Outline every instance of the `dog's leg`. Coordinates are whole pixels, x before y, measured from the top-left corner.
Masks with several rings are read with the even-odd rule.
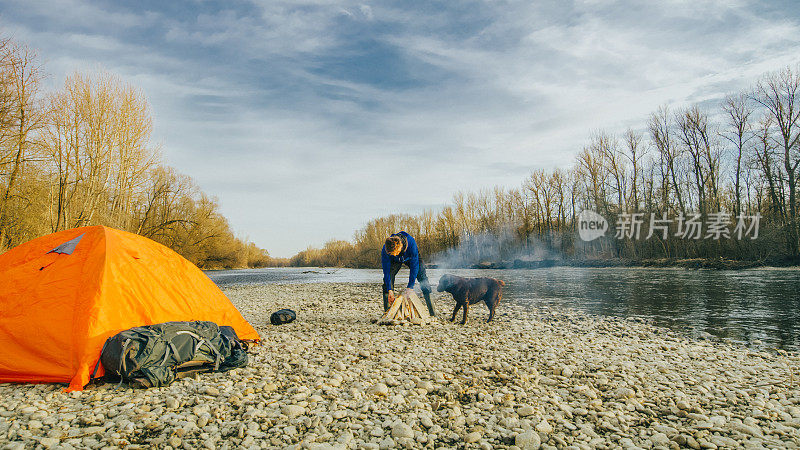
[[[457,301],[453,311],[452,316],[450,319],[450,322],[454,322],[455,320],[456,315],[458,311],[461,307],[461,302],[459,302]]]
[[[496,303],[492,301],[494,298],[494,296],[488,296],[484,301],[489,311],[489,318],[487,319],[487,323],[491,321],[493,319],[495,306],[496,306]]]
[[[495,312],[495,310],[500,301],[502,297],[502,289],[498,287],[493,293],[492,298],[491,296],[492,302],[487,301],[487,305],[489,308],[490,314],[487,323],[493,319]]]
[[[463,308],[464,308],[463,314],[463,318],[461,322],[461,325],[465,325],[467,320],[468,311],[469,305],[469,301],[465,301],[464,304]]]
[[[499,304],[502,298],[502,291],[501,289],[498,293],[496,300],[494,303],[494,307],[492,308],[490,320],[494,315],[495,310]]]

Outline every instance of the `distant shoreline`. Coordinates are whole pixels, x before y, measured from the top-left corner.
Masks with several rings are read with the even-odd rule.
[[[733,260],[717,258],[658,258],[654,259],[602,259],[580,260],[564,260],[548,259],[529,261],[522,260],[506,261],[486,261],[475,264],[449,268],[490,269],[537,269],[553,267],[591,267],[602,268],[625,267],[674,267],[694,269],[738,270],[762,267],[800,267],[800,262],[787,260]],[[443,268],[439,265],[434,263],[426,266],[430,268]]]
[[[425,263],[425,267],[431,269],[468,269],[491,270],[516,269],[540,269],[556,267],[616,268],[614,267],[634,268],[638,267],[665,268],[705,269],[722,270],[741,270],[755,268],[800,268],[800,261],[783,259],[745,260],[734,260],[718,258],[652,258],[644,259],[610,258],[608,259],[586,259],[580,260],[560,259],[489,261],[470,264],[444,265],[436,263]],[[293,266],[281,265],[268,267],[298,268],[305,267],[313,267],[329,269],[345,268],[360,269],[379,269],[379,266],[359,266],[355,267],[343,266]],[[203,269],[208,270],[231,270],[229,269]]]

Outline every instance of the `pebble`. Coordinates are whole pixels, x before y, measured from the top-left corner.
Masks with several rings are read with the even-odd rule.
[[[52,438],[46,437],[39,440],[40,444],[45,448],[50,448],[59,444],[60,440],[56,438]]]
[[[392,426],[392,431],[391,435],[395,438],[414,438],[414,432],[412,428],[408,425],[404,423],[400,422]]]
[[[220,393],[219,389],[213,386],[204,386],[201,392],[204,394],[212,396],[218,396]]]
[[[431,382],[427,380],[422,380],[418,382],[417,382],[416,386],[421,389],[423,389],[428,393],[432,392],[435,388],[435,387],[432,382]]]
[[[337,439],[337,442],[341,443],[346,445],[351,442],[354,438],[353,433],[348,430],[342,433],[341,433]]]
[[[370,388],[369,392],[372,394],[380,396],[385,396],[388,394],[389,390],[388,386],[386,384],[382,383],[376,383]]]
[[[724,427],[727,423],[727,418],[723,416],[716,415],[710,417],[710,421],[715,425],[719,427]]]
[[[539,436],[536,432],[532,431],[528,431],[523,433],[515,435],[514,444],[522,450],[536,450],[540,448],[541,444],[541,440]]]
[[[615,397],[618,399],[623,399],[634,398],[636,394],[634,390],[629,388],[620,388],[615,391]]]
[[[482,435],[483,434],[479,431],[474,431],[465,435],[464,440],[465,443],[473,443],[477,442],[481,439]]]
[[[286,405],[281,408],[282,413],[287,417],[292,418],[305,414],[305,408],[298,405]]]
[[[654,445],[659,446],[657,445],[665,446],[669,445],[670,440],[665,433],[658,432],[653,435],[650,439],[650,440],[653,444]]]
[[[210,422],[211,418],[210,414],[206,413],[202,413],[198,418],[197,421],[197,426],[201,428],[204,427]]]
[[[167,408],[169,409],[173,409],[178,408],[179,404],[178,400],[174,397],[168,397],[165,402]]]
[[[741,423],[735,423],[731,424],[731,429],[749,435],[759,437],[763,436],[761,429],[755,426],[749,426],[745,424]]]
[[[717,447],[728,448],[734,448],[738,447],[737,441],[729,437],[725,436],[712,435],[710,438],[712,444],[716,445]],[[701,448],[703,445],[701,442]]]
[[[532,406],[528,405],[524,405],[519,408],[518,408],[517,412],[520,417],[525,417],[533,415],[535,412],[535,410]]]
[[[553,432],[553,428],[546,419],[542,419],[535,427],[536,431],[547,434],[551,434]]]

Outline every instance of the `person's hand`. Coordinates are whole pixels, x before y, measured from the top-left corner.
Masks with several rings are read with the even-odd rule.
[[[414,290],[411,288],[405,288],[402,295],[403,295],[404,298],[410,298],[412,293],[413,294],[414,294]]]
[[[388,292],[388,303],[390,306],[394,303],[395,299],[394,291],[390,290]]]

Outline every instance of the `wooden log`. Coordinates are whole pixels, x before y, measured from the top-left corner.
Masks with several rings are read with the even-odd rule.
[[[414,323],[424,323],[429,320],[429,315],[426,307],[422,303],[416,295],[409,295],[408,298],[402,295],[395,298],[395,300],[388,310],[384,313],[378,321],[379,324],[395,323],[400,322],[405,320]]]

